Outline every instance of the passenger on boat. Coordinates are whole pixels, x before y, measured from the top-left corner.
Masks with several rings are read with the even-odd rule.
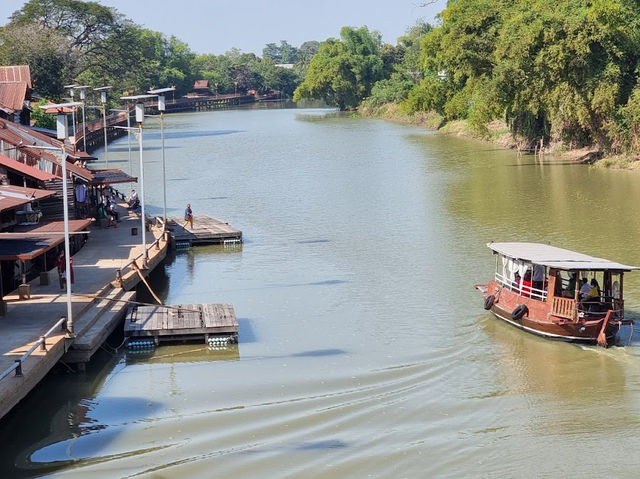
[[[544,289],[545,277],[545,267],[541,265],[535,264],[533,267],[533,288],[541,291]]]
[[[600,290],[599,285],[596,279],[592,278],[591,282],[586,282],[586,278],[583,278],[583,284],[580,290],[580,295],[583,307],[589,311],[595,311],[599,310],[600,296]]]
[[[518,271],[516,271],[514,275],[514,278],[512,290],[520,291],[521,280],[521,277]]]
[[[531,279],[531,271],[527,270],[522,281],[522,296],[526,297],[530,297],[531,295],[531,288],[532,284]]]
[[[563,296],[562,283],[562,279],[560,271],[556,271],[555,276],[554,292],[554,296],[559,297]]]
[[[575,273],[571,273],[570,278],[568,282],[567,289],[564,293],[564,296],[569,298],[573,298],[575,295],[577,277],[577,273],[573,272]]]
[[[589,298],[592,287],[587,278],[583,277],[580,281],[580,289],[579,291],[580,299],[584,301],[588,300]]]

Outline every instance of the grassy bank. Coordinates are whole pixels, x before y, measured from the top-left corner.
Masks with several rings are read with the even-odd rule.
[[[363,117],[377,118],[399,123],[421,127],[442,133],[447,134],[472,138],[490,142],[506,149],[513,149],[525,152],[533,152],[531,148],[524,139],[514,138],[507,124],[501,121],[493,121],[481,135],[473,131],[467,121],[461,120],[446,122],[441,115],[435,112],[421,112],[411,115],[404,113],[398,104],[391,103],[372,108],[363,105],[357,110]],[[568,149],[560,144],[553,144],[544,146],[544,155],[566,161],[570,161],[580,164],[587,164],[598,167],[625,169],[640,169],[640,158],[635,155],[625,155],[603,156],[601,151],[595,146],[577,149]]]

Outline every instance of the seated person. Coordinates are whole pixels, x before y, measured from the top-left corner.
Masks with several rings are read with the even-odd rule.
[[[570,278],[568,282],[567,289],[562,296],[570,298],[574,298],[575,294],[577,277],[577,272],[576,274],[575,272],[570,274]]]
[[[585,300],[589,299],[589,294],[591,290],[591,285],[588,281],[587,278],[582,278],[580,282],[580,288],[579,293],[580,299]]]
[[[106,223],[105,227],[110,227],[113,223],[113,217],[107,210],[102,202],[98,204],[96,218],[100,225],[102,225],[102,221],[106,219]]]
[[[561,274],[558,270],[555,274],[554,292],[554,296],[559,297],[563,296],[562,283],[562,279]]]
[[[108,200],[108,204],[106,209],[107,213],[108,214],[112,216],[116,222],[119,222],[119,213],[117,212],[115,195],[111,195]]]
[[[129,209],[135,209],[139,206],[140,202],[140,201],[136,192],[133,188],[132,190],[128,200]]]

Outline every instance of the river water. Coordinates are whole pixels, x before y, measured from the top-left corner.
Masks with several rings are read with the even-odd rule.
[[[637,428],[640,422],[640,333],[627,346],[602,349],[542,340],[505,325],[486,312],[473,284],[488,281],[495,264],[487,241],[542,241],[630,264],[639,264],[638,173],[543,162],[486,144],[386,122],[338,115],[328,110],[250,109],[165,116],[168,214],[180,216],[189,201],[195,213],[219,217],[244,232],[242,247],[201,247],[177,255],[152,277],[166,304],[232,302],[239,318],[241,343],[218,351],[199,344],[160,347],[151,357],[128,357],[113,338],[83,374],[57,370],[1,424],[0,477],[138,478],[209,477],[259,478],[434,477],[636,477],[640,462]],[[162,213],[162,168],[159,130],[151,120],[145,133],[145,191],[150,213]],[[640,313],[640,272],[626,276],[627,310],[633,315]],[[109,165],[129,169],[126,137],[109,146]],[[137,146],[134,142],[132,173],[137,174]]]

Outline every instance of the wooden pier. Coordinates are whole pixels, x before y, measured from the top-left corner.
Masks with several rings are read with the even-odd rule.
[[[242,232],[232,227],[227,223],[215,218],[202,215],[195,215],[193,223],[193,230],[189,224],[183,228],[184,220],[176,217],[168,218],[168,228],[171,233],[172,241],[177,249],[187,248],[195,245],[218,244],[238,244],[242,243]]]
[[[194,340],[203,339],[206,343],[211,337],[222,336],[233,337],[237,343],[238,324],[233,305],[226,303],[218,304],[190,304],[167,306],[139,306],[130,308],[126,316],[124,330],[126,339],[153,339],[156,345],[162,342]]]

